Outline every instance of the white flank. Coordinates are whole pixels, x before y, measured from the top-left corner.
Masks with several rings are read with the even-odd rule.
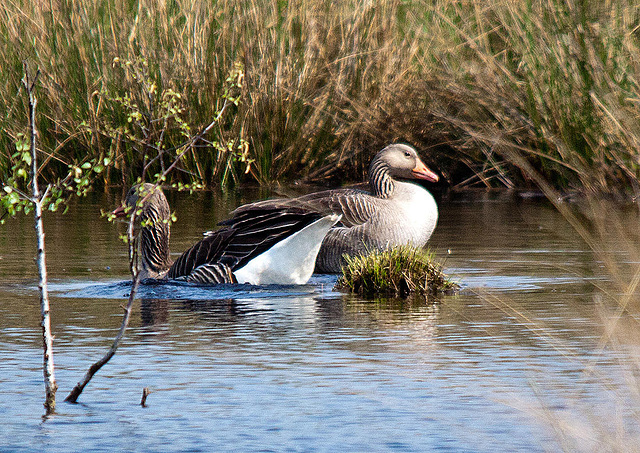
[[[307,282],[313,273],[316,259],[322,242],[329,229],[335,225],[340,219],[341,215],[331,215],[322,218],[283,240],[252,260],[240,269],[233,271],[239,283],[248,283],[256,285],[275,284],[303,284]]]

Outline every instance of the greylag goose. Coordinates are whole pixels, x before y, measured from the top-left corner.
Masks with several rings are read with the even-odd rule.
[[[302,205],[311,207],[324,214],[338,214],[342,216],[341,221],[329,231],[324,239],[317,258],[315,272],[338,273],[344,263],[344,255],[352,256],[364,254],[374,250],[383,250],[391,246],[404,245],[424,246],[434,231],[438,217],[438,207],[433,197],[424,187],[410,180],[420,179],[436,183],[439,177],[425,165],[412,147],[404,144],[392,144],[379,151],[370,163],[368,188],[357,187],[322,191],[291,199],[274,199],[252,204],[251,209],[260,206],[264,208]],[[249,206],[242,206],[231,214],[238,215],[247,210]]]
[[[112,212],[117,217],[124,217],[126,210],[124,206],[135,207],[140,196],[146,198],[139,208],[139,222],[138,249],[141,262],[140,279],[177,279],[201,283],[305,284],[313,273],[316,257],[323,239],[329,229],[339,221],[340,215],[333,214],[325,215],[301,203],[294,206],[265,207],[248,205],[242,211],[221,223],[221,229],[204,233],[204,238],[187,250],[173,263],[170,257],[169,246],[171,213],[167,200],[160,187],[148,183],[132,187],[128,193],[124,205]]]

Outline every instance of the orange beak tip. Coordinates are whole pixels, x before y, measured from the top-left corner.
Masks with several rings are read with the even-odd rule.
[[[439,176],[427,167],[422,161],[418,161],[415,167],[412,171],[412,173],[416,178],[426,180],[432,182],[439,182]]]

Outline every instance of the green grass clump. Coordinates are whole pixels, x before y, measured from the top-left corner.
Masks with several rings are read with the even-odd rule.
[[[397,297],[406,297],[412,293],[424,295],[453,292],[459,289],[459,285],[451,281],[442,270],[442,266],[433,260],[433,254],[414,247],[403,246],[380,251],[373,252],[365,256],[347,257],[346,264],[343,268],[341,277],[337,281],[336,287],[366,296],[377,295],[389,295]]]

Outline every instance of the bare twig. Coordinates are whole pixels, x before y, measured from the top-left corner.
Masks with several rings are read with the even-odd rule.
[[[143,169],[143,176],[148,169],[156,160],[160,159],[163,154],[167,154],[182,148],[182,150],[176,157],[171,165],[167,169],[163,171],[163,176],[167,175],[178,163],[184,155],[195,147],[196,143],[203,139],[203,138],[220,120],[229,105],[229,101],[225,100],[224,104],[216,116],[202,131],[191,138],[186,142],[174,148],[163,150],[156,148],[158,155],[146,163]]]
[[[66,398],[65,401],[75,403],[85,387],[96,373],[114,356],[119,344],[123,337],[129,321],[132,307],[140,281],[139,277],[136,275],[133,282],[127,305],[126,306],[120,329],[109,351],[99,360],[92,365],[86,373],[83,378],[72,390]]]
[[[128,302],[124,310],[124,314],[119,331],[109,351],[99,360],[93,364],[85,374],[83,378],[72,390],[64,401],[75,403],[85,387],[99,370],[114,356],[119,345],[124,336],[130,317],[133,303],[135,299],[139,285],[140,279],[137,265],[138,257],[136,246],[133,236],[134,226],[136,219],[136,210],[134,209],[132,213],[128,228],[130,269],[132,273],[133,280]]]
[[[75,403],[85,387],[93,377],[115,354],[120,342],[124,336],[130,317],[132,307],[139,285],[140,281],[138,269],[138,258],[137,241],[134,235],[137,207],[132,212],[128,228],[129,260],[129,265],[133,280],[132,286],[128,301],[122,321],[120,329],[109,351],[98,361],[93,364],[85,374],[83,378],[72,390],[64,401]],[[226,101],[217,116],[213,119],[211,123],[184,145],[184,149],[178,154],[171,165],[162,172],[161,178],[167,175],[178,163],[183,156],[219,121],[228,105],[228,101]],[[152,191],[140,197],[137,202],[137,206],[142,206],[151,195]],[[151,162],[145,164],[143,171],[143,180],[146,171]],[[147,397],[143,396],[142,406]]]

